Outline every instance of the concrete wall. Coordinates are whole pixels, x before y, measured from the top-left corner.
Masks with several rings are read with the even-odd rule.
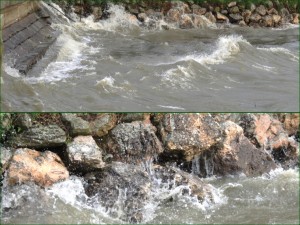
[[[24,1],[26,0],[15,0],[11,1],[5,0],[1,0],[1,28],[3,29],[18,21],[22,19],[29,14],[37,10],[40,6],[39,1],[30,0]]]

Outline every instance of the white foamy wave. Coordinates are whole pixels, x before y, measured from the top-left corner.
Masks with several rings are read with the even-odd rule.
[[[271,67],[257,63],[256,63],[252,65],[252,67],[263,70],[269,72],[276,74],[276,69],[275,67]]]
[[[173,69],[170,69],[160,75],[162,77],[162,81],[166,86],[175,88],[179,87],[183,89],[190,89],[193,87],[192,83],[193,75],[190,70],[191,69],[181,66],[178,65],[177,68]]]
[[[171,106],[161,105],[157,105],[160,107],[170,109],[183,110],[185,110],[185,108],[176,106]]]
[[[193,60],[203,65],[212,64],[220,64],[225,62],[225,60],[230,58],[235,55],[237,55],[240,51],[240,44],[243,43],[250,45],[250,43],[241,36],[231,35],[227,36],[223,36],[219,38],[218,39],[216,43],[216,50],[214,51],[210,54],[192,55],[187,56],[182,60]]]
[[[16,77],[20,77],[21,75],[17,69],[11,67],[5,63],[4,62],[3,66],[5,73],[9,75],[9,76]]]
[[[130,30],[134,28],[138,28],[139,26],[139,22],[136,17],[126,12],[123,6],[110,4],[108,11],[109,14],[110,12],[110,16],[109,19],[100,21],[97,26],[101,29],[109,31],[125,31],[128,29]]]
[[[299,61],[299,56],[293,54],[292,52],[285,48],[279,47],[273,47],[269,48],[258,48],[256,49],[260,50],[276,53],[281,53],[291,56],[293,60]]]
[[[47,193],[52,196],[55,196],[61,199],[64,203],[69,204],[73,206],[81,206],[80,201],[79,203],[78,199],[81,199],[82,203],[85,202],[88,197],[85,193],[82,179],[81,179],[77,177],[71,176],[70,179],[63,182],[56,183],[52,186],[51,187],[46,189],[46,193]]]

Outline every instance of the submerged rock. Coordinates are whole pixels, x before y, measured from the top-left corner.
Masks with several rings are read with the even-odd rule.
[[[21,147],[36,148],[55,147],[65,144],[66,140],[66,135],[64,131],[59,126],[55,125],[50,125],[46,126],[36,125],[38,126],[33,126],[9,140],[12,145],[14,146]]]
[[[76,136],[73,141],[67,145],[67,150],[66,148],[68,159],[69,165],[72,170],[74,170],[82,172],[91,171],[91,170],[103,168],[105,164],[102,159],[102,151],[98,146],[92,136]]]
[[[221,128],[219,124],[215,122],[212,116],[208,114],[164,114],[160,122],[160,134],[164,145],[168,154],[177,153],[179,152],[184,155],[185,160],[190,161],[194,158],[195,155],[199,155],[203,152],[220,144],[221,140]]]
[[[258,149],[244,136],[242,127],[238,125],[231,121],[227,121],[222,124],[223,130],[224,140],[222,148],[217,150],[213,157],[214,169],[214,174],[221,175],[243,173],[249,176],[256,176],[268,172],[272,169],[276,168],[275,162],[270,154],[264,150]]]
[[[58,155],[50,151],[40,152],[26,148],[17,149],[12,158],[7,172],[8,183],[11,185],[19,184],[23,183],[32,182],[44,187],[49,186],[57,182],[68,179],[69,173],[61,160]]]
[[[146,204],[146,200],[150,197],[151,185],[150,179],[147,173],[138,166],[127,164],[120,162],[113,162],[112,164],[106,167],[101,171],[89,173],[84,177],[87,183],[85,187],[86,194],[89,196],[96,196],[101,204],[105,207],[110,215],[114,217],[130,223],[138,223],[142,221],[143,217],[143,208]]]
[[[147,121],[137,121],[130,123],[123,123],[118,125],[110,132],[107,143],[108,152],[113,154],[115,160],[131,163],[139,163],[143,161],[154,157],[163,151],[162,145],[161,144],[155,133],[156,129],[150,122],[146,120]]]

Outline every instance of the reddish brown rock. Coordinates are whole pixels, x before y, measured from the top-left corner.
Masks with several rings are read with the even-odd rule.
[[[224,15],[218,12],[217,11],[216,16],[217,20],[219,20],[227,22],[229,21],[228,17],[227,17]]]
[[[272,15],[273,20],[275,24],[279,24],[279,23],[281,20],[281,16],[277,15]]]
[[[175,9],[173,8],[169,10],[166,16],[166,21],[169,22],[178,23],[182,14],[183,14],[179,9]]]
[[[223,145],[220,149],[219,148],[213,158],[214,168],[214,174],[221,175],[234,174],[243,173],[248,176],[253,176],[260,175],[264,173],[268,172],[276,167],[271,155],[269,155],[266,151],[258,149],[243,135],[243,128],[231,121],[227,121],[222,125],[223,129],[224,140]]]
[[[296,134],[299,130],[299,114],[297,113],[293,113],[295,114],[284,114],[283,117],[284,117],[283,124],[283,128],[285,129],[289,136],[296,135]]]
[[[299,24],[299,14],[298,13],[294,13],[293,16],[293,18],[292,23],[295,24]]]
[[[33,182],[44,187],[49,186],[57,182],[62,181],[68,179],[69,173],[61,160],[58,155],[50,151],[40,152],[26,148],[17,149],[12,159],[7,173],[8,179],[8,184],[13,185],[22,183]]]

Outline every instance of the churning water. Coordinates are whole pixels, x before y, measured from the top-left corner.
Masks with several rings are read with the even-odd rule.
[[[143,213],[144,219],[142,223],[162,224],[207,223],[224,223],[231,224],[235,223],[256,224],[271,224],[275,223],[280,224],[299,224],[299,171],[294,169],[285,170],[277,169],[259,177],[249,178],[242,175],[222,178],[213,177],[203,179],[204,182],[211,185],[214,202],[209,201],[205,201],[201,203],[196,199],[180,194],[181,186],[170,189],[158,184],[159,180],[153,180],[152,185],[151,196],[144,208]],[[2,195],[2,223],[47,223],[72,224],[127,223],[116,216],[112,218],[110,215],[110,211],[115,209],[106,209],[97,202],[96,198],[87,196],[84,191],[84,182],[82,178],[73,175],[69,180],[56,184],[49,188],[43,189],[33,184],[21,185],[13,187],[8,187],[4,180]],[[122,194],[114,206],[118,211],[121,216],[123,211],[122,204]],[[166,196],[173,196],[173,201],[164,202],[159,201]],[[125,190],[120,190],[121,194]]]
[[[52,26],[62,31],[61,35],[45,56],[25,78],[11,67],[13,59],[6,57],[2,73],[2,110],[8,111],[170,111],[299,111],[299,26],[287,25],[280,29],[260,29],[235,27],[231,26],[221,28],[209,23],[202,29],[181,30],[174,27],[169,30],[161,29],[162,25],[166,25],[164,21],[157,21],[154,29],[139,27],[139,22],[131,17],[119,6],[111,6],[112,16],[107,20],[94,22],[92,17],[86,18],[81,22],[70,23],[56,14],[57,19]],[[54,13],[58,13],[49,7]]]

